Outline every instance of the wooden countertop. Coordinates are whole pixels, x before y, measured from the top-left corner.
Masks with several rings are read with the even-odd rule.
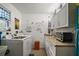
[[[46,35],[45,36],[47,39],[46,40],[51,43],[57,47],[75,47],[75,44],[73,43],[67,43],[58,41],[57,39],[60,39],[54,36],[50,36]]]

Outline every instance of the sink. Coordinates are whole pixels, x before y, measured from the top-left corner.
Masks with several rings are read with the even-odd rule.
[[[21,39],[25,38],[25,36],[15,36],[14,39]]]
[[[30,37],[32,35],[16,35],[18,36],[14,36],[13,39],[21,39]]]
[[[4,56],[8,47],[9,46],[0,46],[0,56]]]

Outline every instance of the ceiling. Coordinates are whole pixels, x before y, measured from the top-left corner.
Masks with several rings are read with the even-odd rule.
[[[57,4],[51,3],[12,3],[12,5],[13,5],[22,13],[49,13],[55,9]]]

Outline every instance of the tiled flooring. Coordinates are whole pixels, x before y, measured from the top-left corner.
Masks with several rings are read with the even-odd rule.
[[[46,52],[45,49],[35,50],[33,48],[32,53],[33,54],[36,56],[46,56]]]

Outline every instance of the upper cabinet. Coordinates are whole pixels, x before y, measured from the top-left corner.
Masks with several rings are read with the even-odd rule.
[[[75,13],[75,7],[76,9],[75,4],[60,4],[60,7],[56,9],[54,15],[52,16],[51,23],[51,29],[59,28],[64,27],[74,27]]]

